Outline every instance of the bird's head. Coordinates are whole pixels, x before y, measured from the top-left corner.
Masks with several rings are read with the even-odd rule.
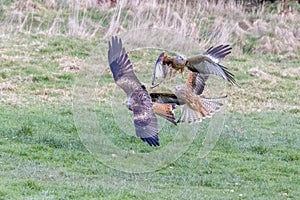
[[[175,61],[179,64],[181,65],[185,65],[187,61],[186,58],[180,55],[177,55],[173,57],[174,61]]]

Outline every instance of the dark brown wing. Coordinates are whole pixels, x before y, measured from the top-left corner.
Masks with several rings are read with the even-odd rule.
[[[194,94],[198,95],[202,94],[203,91],[205,87],[205,83],[208,78],[209,75],[205,74],[201,74],[193,72],[190,71],[189,74],[188,79],[186,84],[191,87],[194,93]]]
[[[225,57],[226,56],[230,54],[232,49],[229,45],[220,45],[218,46],[214,48],[215,47],[211,47],[203,54],[209,57],[216,63],[220,63]]]
[[[109,41],[108,59],[111,71],[112,71],[114,79],[117,85],[119,86],[126,92],[127,96],[131,96],[132,92],[140,88],[142,85],[136,76],[133,70],[133,67],[125,50],[122,46],[122,40],[118,38],[115,35],[110,43]]]
[[[116,36],[112,38],[111,44],[109,41],[108,59],[111,71],[112,71],[114,79],[117,85],[121,87],[126,93],[130,101],[130,108],[133,112],[134,116],[134,123],[137,136],[147,143],[152,146],[159,146],[158,137],[158,130],[157,121],[156,117],[152,108],[152,103],[151,98],[145,88],[140,82],[133,71],[133,67],[124,48],[122,46],[122,41]]]
[[[232,84],[236,84],[236,82],[234,78],[234,75],[230,72],[229,72],[227,68],[219,64],[220,61],[227,55],[231,53],[231,47],[228,46],[230,45],[220,45],[220,46],[213,48],[212,47],[207,50],[203,55],[199,55],[187,58],[188,63],[187,66],[191,71],[200,73],[201,74],[208,75],[212,74],[218,76],[219,76],[228,81]]]
[[[132,94],[133,103],[131,107],[134,114],[134,123],[136,131],[136,135],[149,144],[149,145],[154,146],[159,146],[158,137],[158,128],[157,119],[153,111],[151,98],[146,90],[141,89],[136,91]]]
[[[153,103],[154,102],[161,103],[166,103],[171,104],[182,105],[186,103],[181,99],[177,98],[177,96],[173,93],[150,93],[150,95]]]

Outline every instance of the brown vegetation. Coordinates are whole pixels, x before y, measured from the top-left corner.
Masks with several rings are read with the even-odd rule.
[[[283,1],[272,4],[259,4],[255,1],[213,1],[208,0],[202,1],[134,0],[90,0],[86,1],[78,0],[69,0],[63,3],[55,0],[46,0],[42,3],[32,0],[25,1],[15,1],[11,7],[4,9],[7,18],[5,26],[6,30],[48,34],[66,34],[73,37],[94,38],[104,35],[108,37],[113,34],[123,33],[129,30],[140,29],[164,29],[183,36],[191,38],[196,41],[202,46],[206,47],[212,44],[224,43],[224,42],[236,45],[236,49],[240,49],[242,53],[254,52],[257,53],[278,53],[285,52],[294,53],[299,51],[300,27],[298,20],[300,17],[299,10],[299,6],[292,1]],[[105,16],[98,20],[94,20],[89,17],[87,13],[89,8],[95,8]],[[71,13],[66,20],[61,13],[66,9]],[[107,20],[110,21],[107,27]],[[50,19],[49,16],[55,16]]]

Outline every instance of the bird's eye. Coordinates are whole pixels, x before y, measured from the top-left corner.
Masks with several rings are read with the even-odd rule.
[[[182,60],[182,57],[180,56],[176,56],[177,60]]]
[[[184,58],[182,56],[178,55],[177,54],[176,59],[179,61],[184,61]]]

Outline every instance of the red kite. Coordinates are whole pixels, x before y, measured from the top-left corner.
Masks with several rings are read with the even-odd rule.
[[[205,98],[201,95],[205,87],[205,83],[209,76],[212,74],[219,76],[228,81],[232,84],[236,84],[233,74],[227,70],[227,68],[219,64],[226,55],[230,54],[232,48],[228,45],[220,45],[215,48],[211,47],[202,55],[193,56],[186,59],[179,55],[172,57],[168,56],[166,52],[161,53],[156,62],[152,78],[152,86],[157,78],[163,78],[156,86],[158,85],[167,78],[171,78],[175,76],[177,72],[183,73],[185,69],[188,69],[189,73],[185,86],[176,86],[175,94],[151,94],[152,100],[158,98],[166,103],[175,103],[179,105],[183,105],[182,113],[180,119],[176,122],[186,122],[190,123],[194,122],[198,122],[207,117],[211,117],[214,113],[220,109],[223,104],[218,101],[227,97],[209,98]]]
[[[191,91],[188,87],[184,86],[177,86],[175,93],[150,93],[152,101],[164,103],[169,104],[183,105],[183,107],[181,115],[177,122],[178,123],[186,122],[191,123],[200,122],[204,119],[212,116],[215,112],[219,111],[223,104],[219,101],[227,97],[225,96],[214,98],[206,98],[200,95],[197,95]]]
[[[136,134],[139,137],[145,142],[146,142],[151,146],[159,146],[158,132],[158,128],[157,119],[155,113],[167,119],[173,123],[176,124],[174,113],[174,105],[170,104],[162,104],[158,102],[153,102],[145,87],[138,79],[133,70],[133,67],[129,59],[128,55],[122,45],[122,40],[115,36],[116,37],[112,37],[112,42],[109,42],[108,59],[109,65],[114,78],[115,82],[118,86],[122,88],[127,95],[126,105],[133,113],[134,123]]]
[[[198,55],[191,57],[185,58],[179,55],[171,57],[165,52],[161,53],[156,62],[152,77],[152,86],[155,87],[155,83],[156,79],[162,79],[156,86],[158,85],[167,78],[173,78],[176,74],[178,72],[182,74],[185,69],[201,75],[201,78],[206,80],[209,75],[212,74],[219,76],[228,81],[232,84],[236,84],[233,74],[227,70],[227,68],[219,64],[223,58],[227,55],[231,53],[232,48],[228,45],[220,45],[215,48],[211,47],[202,55]]]

